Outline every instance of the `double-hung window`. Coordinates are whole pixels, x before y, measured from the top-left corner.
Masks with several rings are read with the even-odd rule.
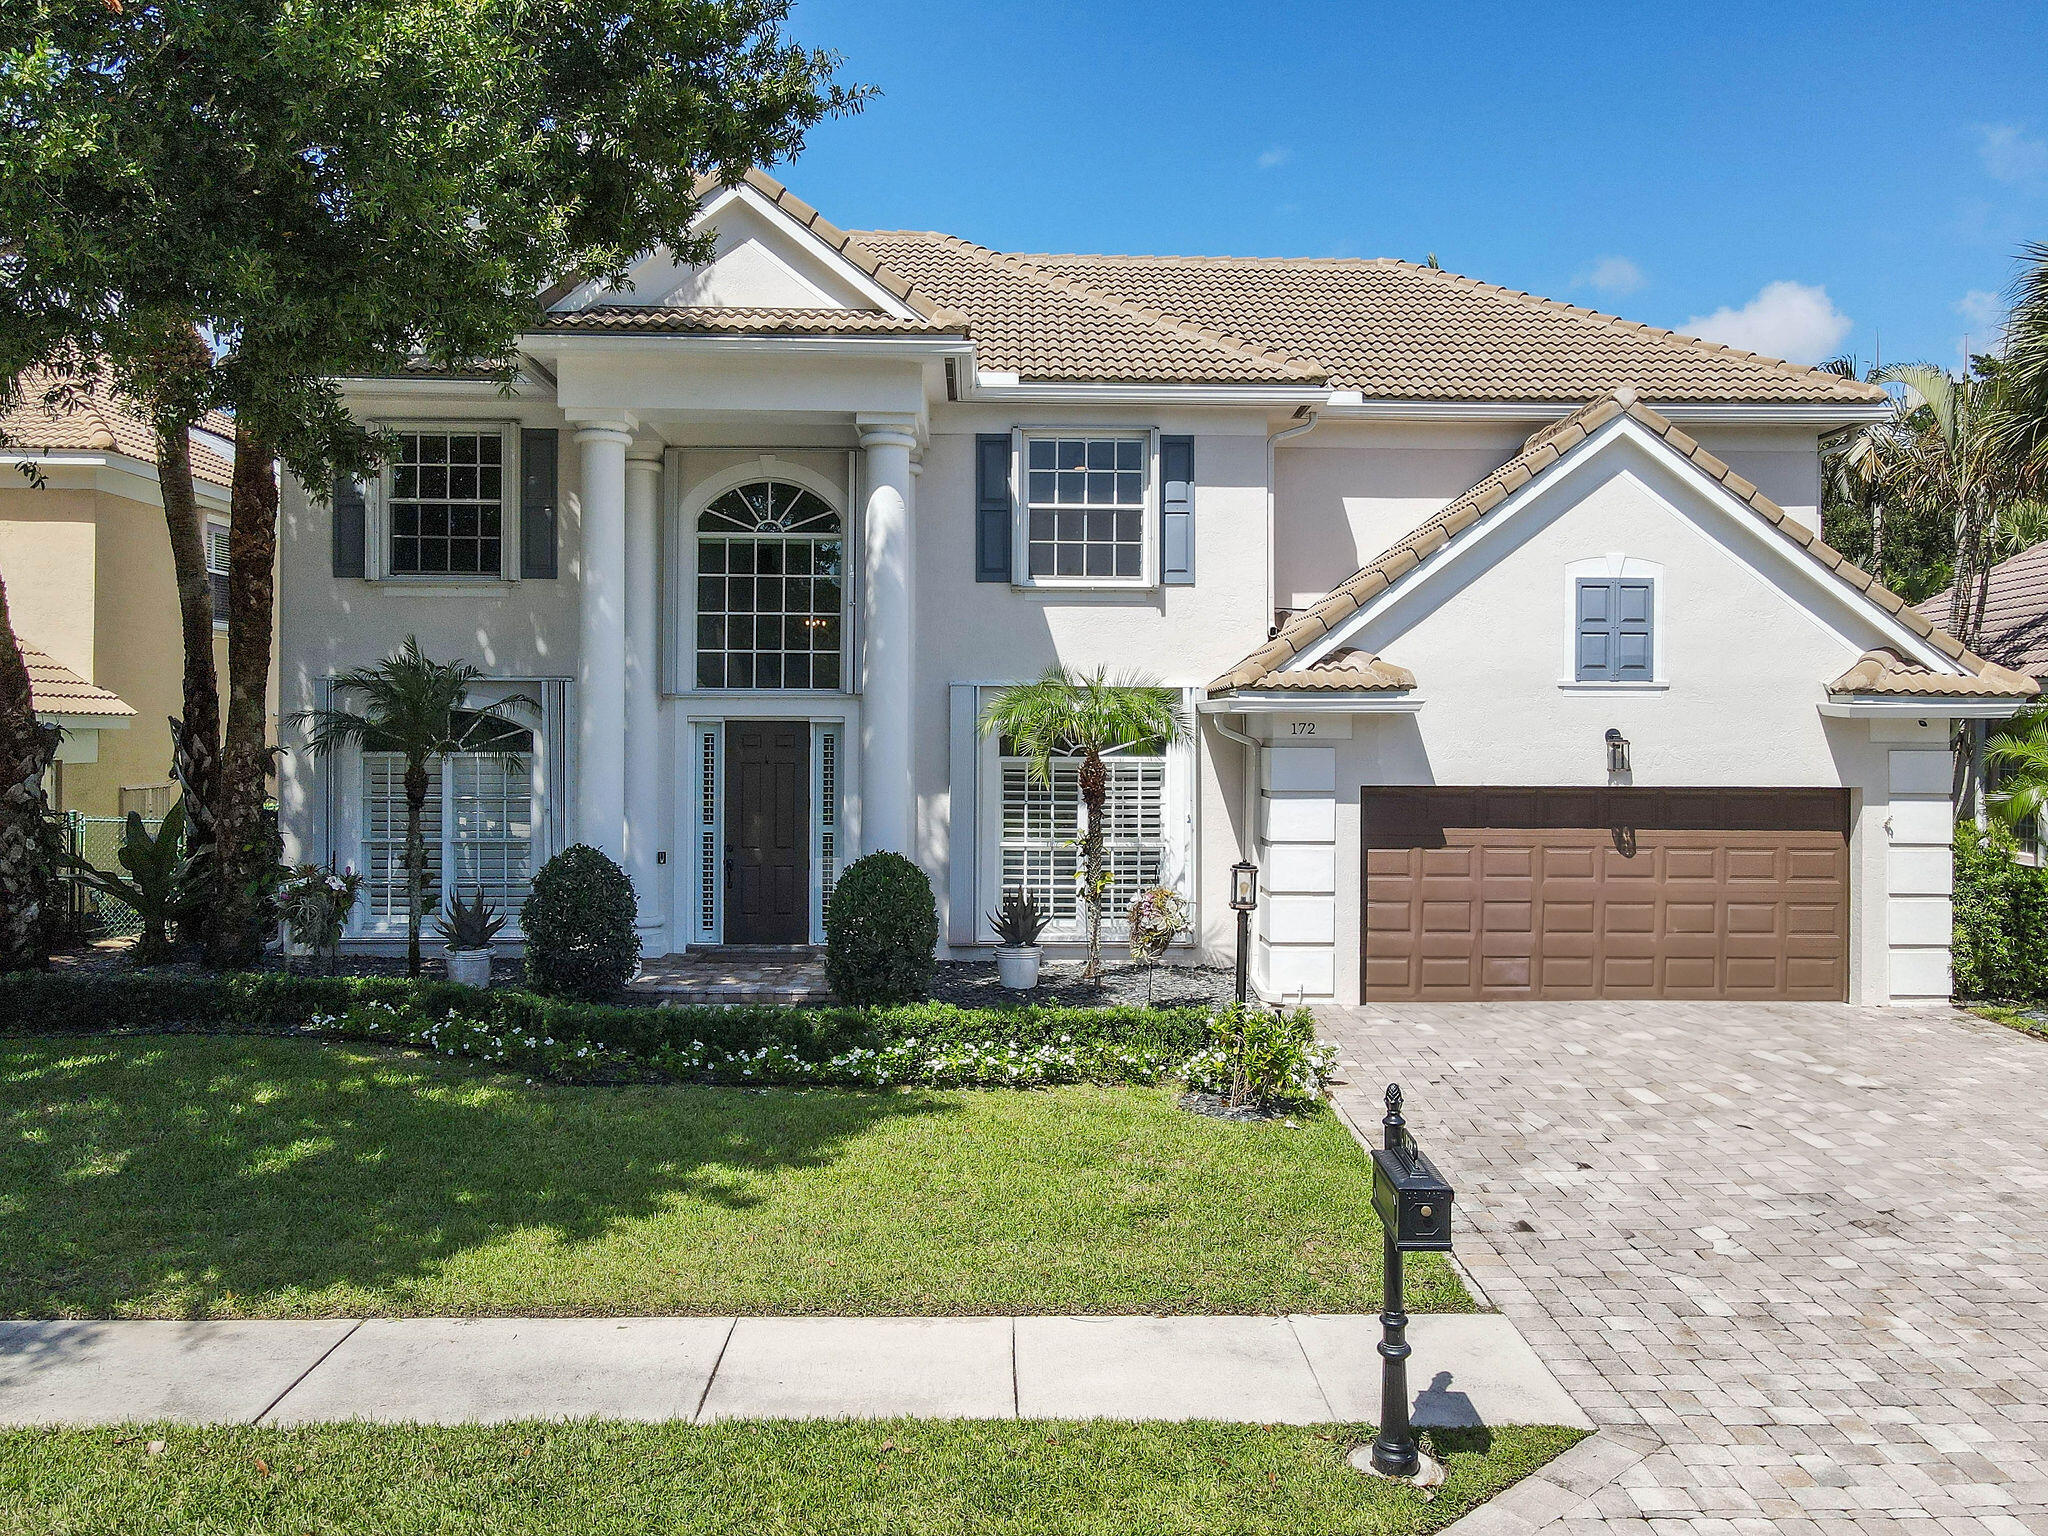
[[[216,626],[225,626],[229,617],[229,526],[208,521],[204,531],[204,550],[207,573],[211,590],[213,617]]]
[[[454,753],[431,763],[422,823],[427,855],[426,908],[432,913],[452,895],[470,896],[480,888],[486,902],[513,921],[530,887],[534,866],[536,812],[531,732],[505,738],[501,750]],[[367,751],[362,757],[364,794],[362,852],[365,877],[365,921],[371,929],[403,927],[407,917],[404,854],[407,816],[402,755]]]
[[[397,451],[390,465],[388,569],[393,576],[498,578],[503,572],[507,474],[506,433],[500,430],[403,430],[396,433]]]
[[[1025,434],[1023,439],[1024,569],[1031,584],[1140,585],[1149,579],[1148,493],[1150,445],[1148,434]]]
[[[1048,783],[1038,779],[1028,758],[1016,756],[1006,742],[1001,747],[1000,885],[1003,891],[1021,891],[1035,898],[1056,929],[1076,933],[1086,917],[1080,889],[1086,819],[1080,788],[1080,756],[1054,758]],[[1131,752],[1105,758],[1107,798],[1104,813],[1104,866],[1111,880],[1104,904],[1105,917],[1114,925],[1142,892],[1162,883],[1166,858],[1165,757]]]

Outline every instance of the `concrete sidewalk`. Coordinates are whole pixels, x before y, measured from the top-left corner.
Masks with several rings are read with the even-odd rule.
[[[1282,1317],[650,1318],[437,1319],[209,1322],[0,1322],[0,1424],[75,1424],[145,1419],[282,1424],[337,1420],[440,1423],[592,1417],[703,1422],[724,1417],[878,1417],[1194,1419],[1302,1423],[1377,1420],[1379,1372],[1376,1316]],[[1498,1315],[1428,1315],[1411,1320],[1413,1416],[1428,1426],[1590,1423],[1506,1318]]]

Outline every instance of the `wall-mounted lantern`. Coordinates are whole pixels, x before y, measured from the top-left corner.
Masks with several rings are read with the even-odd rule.
[[[1247,1002],[1251,914],[1256,907],[1258,894],[1258,867],[1248,860],[1241,860],[1232,866],[1231,906],[1238,914],[1235,996],[1239,1006]]]
[[[1620,774],[1630,772],[1630,743],[1617,728],[1610,728],[1604,733],[1607,752],[1607,766],[1610,773]]]

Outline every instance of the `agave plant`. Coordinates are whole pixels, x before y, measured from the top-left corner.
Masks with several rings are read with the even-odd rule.
[[[458,893],[436,920],[437,932],[450,949],[458,951],[488,950],[506,921],[485,901],[482,888],[477,886],[472,903],[464,903]]]
[[[131,811],[126,818],[123,840],[115,856],[128,877],[100,870],[78,856],[67,854],[66,859],[75,880],[134,909],[144,926],[135,956],[137,964],[154,964],[170,957],[169,927],[182,916],[192,896],[199,859],[184,852],[186,813],[182,798],[172,805],[153,836],[139,813]]]
[[[1036,945],[1049,921],[1049,916],[1032,895],[1012,889],[1006,893],[1001,908],[987,915],[1001,946],[1008,948],[1028,948]]]

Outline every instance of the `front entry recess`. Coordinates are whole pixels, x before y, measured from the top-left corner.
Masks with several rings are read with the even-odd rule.
[[[809,856],[809,725],[805,722],[728,721],[726,728],[727,784],[725,828],[726,846],[726,909],[723,939],[727,944],[800,945],[810,941]]]

